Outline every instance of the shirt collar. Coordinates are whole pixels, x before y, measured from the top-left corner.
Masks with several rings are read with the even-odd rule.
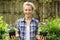
[[[21,18],[23,19],[20,21],[25,22],[25,18]],[[34,18],[32,18],[31,21],[34,21]]]

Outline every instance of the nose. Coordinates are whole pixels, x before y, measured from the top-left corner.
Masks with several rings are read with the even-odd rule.
[[[30,11],[27,11],[28,14]]]

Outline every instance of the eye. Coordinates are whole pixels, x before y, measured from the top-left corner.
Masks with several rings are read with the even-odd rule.
[[[31,9],[25,9],[25,11],[31,11]]]
[[[31,9],[28,10],[31,11]]]
[[[24,10],[27,11],[27,9]]]

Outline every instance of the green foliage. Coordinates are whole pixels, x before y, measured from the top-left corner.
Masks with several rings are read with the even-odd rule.
[[[46,26],[44,22],[43,24],[40,25],[38,29],[38,34],[41,32],[47,32],[48,30],[47,24]]]
[[[3,16],[0,16],[0,39],[3,40],[9,40],[10,39],[9,36],[9,31],[11,30],[12,31],[13,30],[18,31],[17,27],[13,25],[9,25],[4,22],[3,20]],[[16,39],[18,39],[17,37]]]
[[[60,36],[60,18],[59,18],[52,20],[53,19],[49,19],[45,21],[49,24],[47,25],[45,25],[39,26],[39,29],[37,29],[43,31],[41,32],[46,31],[44,32],[48,31],[48,33],[46,37],[47,37],[47,40],[59,40],[60,38],[59,34]]]
[[[4,34],[7,27],[7,24],[2,20],[3,16],[0,16],[0,37],[1,39],[3,34]]]

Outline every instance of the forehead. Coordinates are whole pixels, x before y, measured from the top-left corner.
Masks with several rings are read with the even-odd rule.
[[[24,9],[32,9],[32,6],[28,5],[25,5]]]

